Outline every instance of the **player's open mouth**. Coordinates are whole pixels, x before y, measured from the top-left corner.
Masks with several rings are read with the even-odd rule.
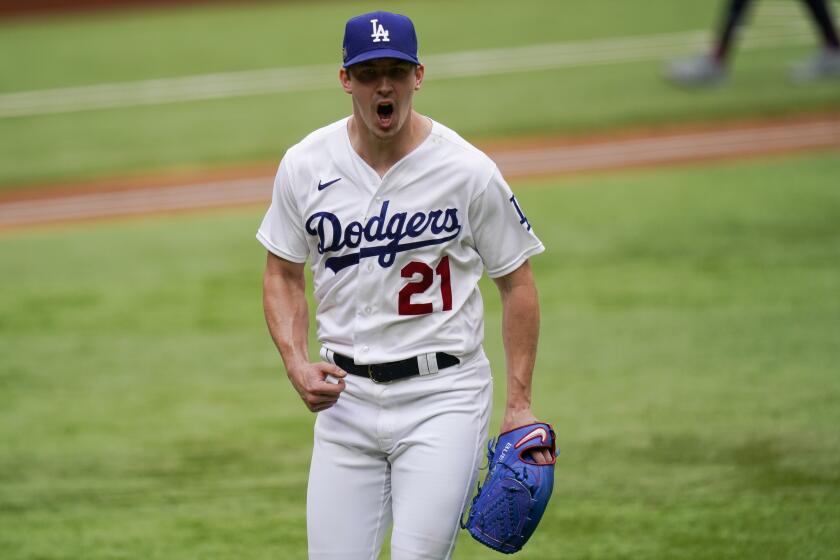
[[[389,102],[382,102],[377,105],[377,112],[379,123],[382,127],[387,128],[391,123],[392,116],[394,111],[393,103]]]

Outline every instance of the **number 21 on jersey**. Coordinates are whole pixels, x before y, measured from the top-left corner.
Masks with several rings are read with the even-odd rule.
[[[419,274],[419,279],[409,281],[398,293],[398,311],[400,315],[418,315],[429,314],[433,312],[433,303],[411,303],[412,295],[425,293],[433,283],[435,274],[440,277],[440,297],[442,301],[442,311],[448,311],[452,309],[452,296],[449,260],[448,256],[444,256],[433,270],[427,263],[416,261],[409,262],[400,270],[401,277],[411,279]]]

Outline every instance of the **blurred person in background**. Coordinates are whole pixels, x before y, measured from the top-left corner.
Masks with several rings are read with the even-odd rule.
[[[721,84],[727,77],[732,45],[736,30],[741,23],[752,0],[730,0],[724,14],[723,21],[711,52],[685,59],[672,62],[667,66],[665,75],[668,80],[682,86],[708,86]],[[840,78],[840,44],[835,26],[826,0],[802,0],[807,7],[822,39],[821,49],[809,59],[793,68],[792,79],[798,83],[830,78]]]

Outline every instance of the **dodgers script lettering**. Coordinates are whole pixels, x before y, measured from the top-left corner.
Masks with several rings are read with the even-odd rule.
[[[358,252],[326,258],[325,267],[336,273],[349,266],[357,265],[362,258],[377,257],[380,267],[387,268],[394,264],[397,253],[432,245],[444,243],[457,237],[462,228],[456,208],[438,209],[427,212],[418,211],[410,215],[406,212],[398,212],[391,215],[388,212],[390,201],[384,201],[378,214],[369,218],[365,224],[357,221],[353,221],[344,226],[335,214],[325,211],[313,213],[306,221],[305,226],[307,234],[318,237],[317,251],[322,254],[358,248],[363,242],[372,243],[388,241],[382,245],[362,247]],[[402,242],[407,239],[417,239],[422,237],[427,238],[409,242]],[[434,236],[429,239],[427,234]]]

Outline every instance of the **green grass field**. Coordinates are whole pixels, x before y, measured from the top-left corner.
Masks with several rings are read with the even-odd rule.
[[[518,559],[840,559],[840,258],[840,159],[837,151],[710,165],[521,181],[513,187],[549,252],[533,260],[544,310],[535,393],[535,412],[556,424],[561,452],[553,500],[540,529]],[[263,322],[260,295],[264,251],[253,237],[264,208],[245,209],[0,231],[0,559],[305,558],[304,500],[313,420],[288,383]],[[382,5],[356,1],[240,3],[0,21],[0,98],[14,92],[328,63],[337,65],[345,18]],[[787,65],[812,53],[812,43],[782,42],[739,49],[731,82],[723,89],[690,93],[667,86],[659,75],[669,50],[637,60],[443,79],[430,65],[417,108],[472,139],[648,128],[691,122],[840,111],[838,83],[793,86],[786,81]],[[48,183],[279,159],[284,149],[314,128],[347,114],[351,102],[336,88],[16,117],[0,117],[0,192]],[[406,1],[392,9],[413,16],[420,35],[421,57],[461,51],[653,36],[712,28],[720,1],[618,0]],[[746,35],[810,25],[795,2],[759,1]],[[503,388],[498,299],[486,281],[487,350]],[[484,560],[492,555],[462,533],[455,559]]]
[[[645,59],[462,78],[437,79],[434,64],[427,69],[428,82],[417,98],[417,107],[471,139],[527,134],[573,134],[628,127],[665,126],[680,122],[772,116],[840,110],[838,84],[790,85],[786,79],[787,65],[812,53],[816,40],[802,11],[790,2],[760,1],[746,35],[800,26],[805,42],[772,44],[759,49],[738,48],[735,72],[727,89],[689,93],[666,85],[660,77],[662,62],[675,53],[653,51]],[[337,64],[345,18],[380,6],[374,2],[252,3],[13,20],[0,24],[0,94],[32,90],[318,64]],[[0,118],[0,189],[185,167],[206,167],[250,161],[278,161],[284,150],[314,128],[348,114],[351,103],[335,83],[335,88],[54,114]],[[469,50],[653,36],[678,32],[710,30],[718,18],[716,1],[681,0],[677,10],[671,0],[577,2],[570,0],[474,1],[454,2],[413,0],[399,3],[398,9],[414,17],[420,34],[421,56]],[[680,52],[695,52],[698,48],[687,45]]]
[[[513,184],[548,252],[534,260],[544,313],[535,395],[536,413],[556,423],[561,451],[553,501],[534,539],[518,557],[525,559],[667,558],[694,559],[838,558],[840,547],[840,345],[840,193],[827,178],[840,176],[840,157],[833,152],[769,160],[536,181]],[[241,209],[214,213],[83,224],[7,232],[0,236],[0,389],[0,556],[11,559],[106,558],[305,558],[304,498],[312,419],[288,384],[263,323],[259,296],[264,249],[252,238],[263,209]],[[487,350],[502,382],[498,300],[487,282]],[[491,554],[462,533],[455,559],[487,559]]]

